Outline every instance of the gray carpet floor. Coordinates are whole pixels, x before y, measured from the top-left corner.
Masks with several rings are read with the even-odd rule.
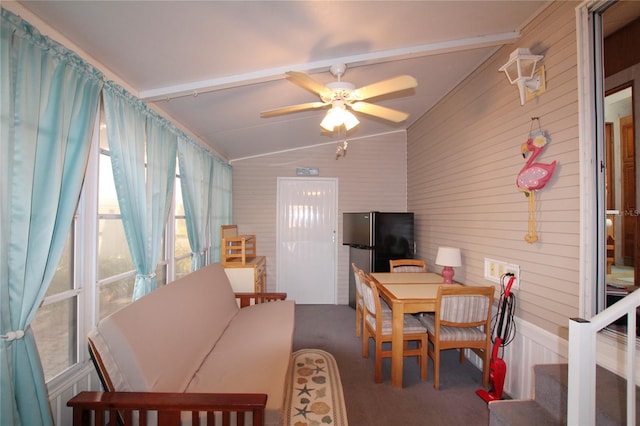
[[[296,305],[296,326],[294,336],[294,350],[306,348],[318,348],[331,353],[336,359],[341,376],[350,426],[423,425],[437,426],[470,425],[489,425],[489,412],[486,403],[476,395],[475,391],[481,387],[481,371],[469,362],[459,364],[457,351],[444,351],[441,362],[440,391],[433,388],[433,365],[429,359],[429,379],[424,382],[420,382],[419,367],[415,358],[404,358],[404,387],[400,389],[392,386],[390,380],[390,359],[383,360],[383,384],[374,383],[374,361],[373,340],[369,346],[369,359],[361,358],[361,338],[355,336],[355,310],[345,305]]]

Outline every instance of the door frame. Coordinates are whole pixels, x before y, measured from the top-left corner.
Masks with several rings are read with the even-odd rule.
[[[604,225],[607,221],[604,213],[606,201],[603,192],[594,189],[604,187],[605,174],[598,171],[598,161],[604,157],[604,145],[596,142],[604,139],[604,119],[603,115],[604,91],[604,78],[601,65],[602,63],[598,56],[602,50],[601,18],[598,12],[604,8],[603,3],[596,0],[587,0],[576,8],[577,68],[578,80],[578,130],[581,184],[580,189],[580,242],[579,293],[578,317],[590,318],[604,307],[604,286],[599,283],[605,283],[605,271],[598,267],[606,262]]]
[[[578,110],[579,124],[578,134],[580,150],[580,220],[580,252],[579,317],[590,318],[605,308],[606,237],[605,224],[606,201],[604,195],[604,183],[605,175],[602,171],[603,167],[605,144],[604,104],[605,82],[603,61],[604,49],[604,37],[602,31],[602,14],[614,3],[604,0],[586,0],[576,8],[577,61],[578,81]],[[634,83],[633,97],[636,92]]]
[[[280,278],[280,249],[281,245],[280,226],[280,185],[282,181],[324,181],[333,183],[334,189],[334,204],[335,208],[333,213],[335,218],[333,234],[333,261],[334,265],[333,276],[333,305],[338,304],[338,245],[337,241],[338,237],[337,230],[339,223],[338,219],[339,209],[338,203],[339,199],[338,193],[339,189],[339,179],[326,177],[277,177],[276,198],[276,276]],[[276,281],[276,291],[281,292],[282,290],[279,278]]]

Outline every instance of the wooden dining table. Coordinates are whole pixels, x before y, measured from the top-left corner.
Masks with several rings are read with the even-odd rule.
[[[458,284],[444,284],[444,279],[440,274],[427,272],[375,272],[370,274],[378,287],[380,295],[392,309],[392,346],[391,377],[392,385],[401,388],[403,384],[403,332],[404,317],[405,313],[434,312],[435,308],[438,289],[441,285],[460,285]]]

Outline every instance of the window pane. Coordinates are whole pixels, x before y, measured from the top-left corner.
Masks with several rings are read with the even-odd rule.
[[[98,279],[100,280],[122,273],[135,270],[128,247],[121,219],[100,219],[99,224],[98,270]]]
[[[163,231],[163,235],[162,236],[160,253],[159,262],[166,260],[166,248],[165,250],[166,244],[166,225],[165,227],[165,231]]]
[[[188,256],[188,257],[176,260],[175,273],[175,278],[176,280],[181,278],[189,274],[190,273],[191,263],[191,256]]]
[[[175,259],[191,253],[191,251],[188,239],[187,232],[186,219],[182,218],[176,218],[175,223]]]
[[[74,289],[73,270],[74,261],[73,263],[73,239],[74,233],[72,229],[68,236],[62,255],[51,283],[44,297],[46,297]]]
[[[99,146],[101,149],[108,150],[107,128],[106,123],[104,107],[105,106],[101,105],[100,112],[100,127],[99,142]]]
[[[41,307],[31,325],[42,362],[46,382],[73,365],[77,362],[77,297],[73,297]]]
[[[99,295],[99,317],[102,319],[114,312],[127,305],[132,302],[133,289],[135,282],[135,275],[122,280],[100,286]]]
[[[181,189],[181,182],[179,178],[176,178],[174,186],[175,204],[175,216],[184,216],[185,214],[184,206],[183,201]]]
[[[159,264],[156,270],[157,287],[159,288],[165,285],[166,285],[166,279],[167,281],[166,272],[167,269],[166,264]]]
[[[118,204],[111,162],[111,156],[102,154],[99,157],[99,187],[98,191],[99,195],[98,202],[98,214],[120,214],[120,210]]]

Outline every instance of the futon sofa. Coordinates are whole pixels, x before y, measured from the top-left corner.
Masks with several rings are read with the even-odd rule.
[[[102,320],[89,335],[90,352],[106,390],[130,399],[130,392],[143,392],[141,401],[147,401],[155,395],[175,403],[193,394],[200,398],[207,394],[214,405],[218,403],[224,410],[234,412],[228,405],[252,404],[266,395],[266,405],[253,424],[281,425],[287,373],[291,357],[294,326],[294,303],[280,293],[235,294],[221,265],[216,262],[152,292]],[[201,402],[186,409],[195,412]],[[92,396],[88,399],[104,399],[104,395]],[[248,303],[250,297],[259,303]]]

